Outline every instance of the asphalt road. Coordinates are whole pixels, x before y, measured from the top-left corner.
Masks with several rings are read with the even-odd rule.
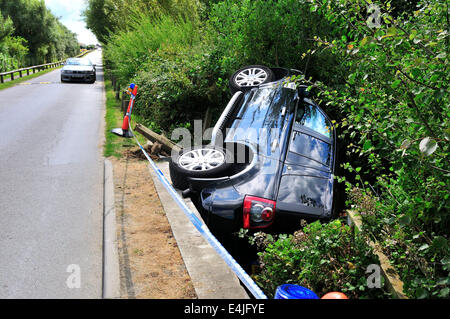
[[[101,298],[102,292],[103,184],[103,163],[102,150],[104,106],[103,71],[101,65],[101,51],[95,51],[87,56],[97,65],[97,80],[96,84],[72,83],[61,83],[59,69],[11,88],[0,91],[0,298]]]

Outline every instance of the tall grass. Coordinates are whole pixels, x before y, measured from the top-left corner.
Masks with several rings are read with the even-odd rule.
[[[175,17],[163,14],[156,16],[143,13],[138,13],[130,20],[128,31],[120,31],[111,38],[106,48],[106,58],[112,65],[112,70],[117,77],[121,80],[126,80],[135,77],[137,73],[149,59],[155,58],[155,53],[160,49],[166,46],[170,46],[172,50],[184,50],[192,46],[200,40],[199,32],[197,31],[198,25],[196,19],[189,19],[182,16]]]

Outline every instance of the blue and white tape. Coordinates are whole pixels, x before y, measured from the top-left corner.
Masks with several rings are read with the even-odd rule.
[[[195,227],[214,249],[253,295],[257,299],[267,299],[267,297],[251,278],[229,253],[210,231],[207,227],[190,209],[161,171],[147,153],[137,139],[130,125],[130,129],[137,143],[154,170],[158,178],[189,219]]]

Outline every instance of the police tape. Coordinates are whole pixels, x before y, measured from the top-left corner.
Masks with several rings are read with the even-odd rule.
[[[129,128],[133,135],[138,145],[149,162],[152,168],[160,181],[194,226],[208,242],[236,275],[253,295],[257,299],[267,299],[267,297],[240,265],[235,260],[223,246],[215,237],[206,226],[191,210],[166,178],[160,169],[159,169],[139,142],[131,128],[131,124],[130,123]]]

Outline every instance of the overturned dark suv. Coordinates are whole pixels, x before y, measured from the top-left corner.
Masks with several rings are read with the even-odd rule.
[[[333,198],[336,143],[336,134],[332,122],[319,106],[310,98],[305,86],[297,85],[289,79],[298,71],[279,68],[272,68],[256,65],[240,69],[230,78],[230,86],[233,96],[213,129],[210,144],[184,149],[178,154],[173,155],[170,162],[170,173],[173,185],[177,188],[183,190],[183,196],[190,197],[202,215],[209,228],[225,232],[233,232],[243,228],[282,231],[299,226],[299,219],[330,219],[334,214]]]

